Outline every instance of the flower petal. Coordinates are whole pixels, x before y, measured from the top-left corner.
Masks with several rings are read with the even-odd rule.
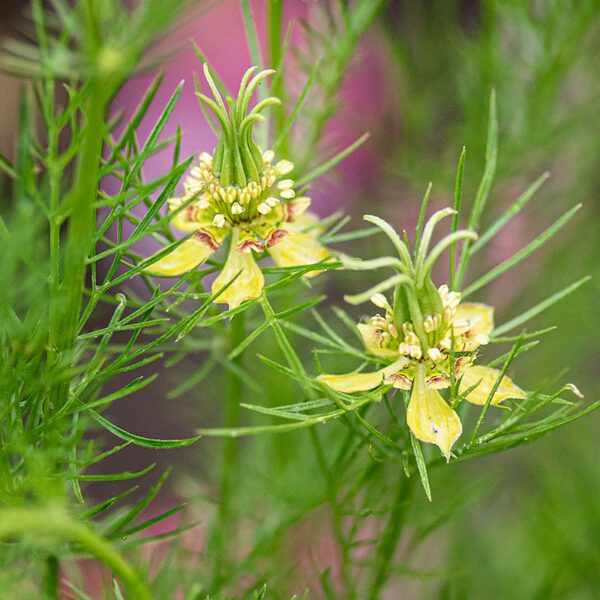
[[[211,225],[213,214],[209,215],[198,207],[198,201],[192,201],[196,194],[182,197],[173,197],[168,200],[169,209],[172,214],[171,223],[175,228],[185,232],[191,232]],[[181,208],[183,204],[186,204],[185,208]]]
[[[243,229],[245,230],[240,231],[236,246],[238,253],[244,253],[252,251],[261,252],[265,249],[263,243],[257,239],[257,237],[253,231],[248,229]]]
[[[414,436],[423,442],[436,444],[448,462],[452,447],[462,432],[462,425],[457,413],[447,404],[438,391],[426,387],[423,365],[418,365],[407,413],[407,423]]]
[[[462,394],[472,387],[477,386],[464,398],[469,402],[479,405],[485,405],[488,397],[494,385],[500,374],[499,370],[483,366],[474,366],[467,369],[463,375],[459,387],[459,394]],[[513,383],[509,377],[504,376],[491,402],[492,405],[496,405],[509,398],[521,399],[525,399],[526,395],[523,390]]]
[[[324,383],[333,389],[340,392],[349,393],[372,390],[380,385],[384,379],[384,368],[378,371],[365,373],[349,373],[337,375],[325,374],[317,376],[317,380]]]
[[[294,222],[288,225],[289,228],[295,231],[303,232],[304,230],[309,229],[306,233],[313,237],[317,237],[324,231],[324,227],[315,225],[320,224],[320,217],[315,213],[308,211],[299,213],[295,215]]]
[[[470,322],[468,327],[469,337],[474,337],[478,335],[490,335],[494,327],[494,323],[493,319],[494,313],[494,308],[485,304],[477,303],[462,303],[457,306],[455,319],[459,321],[466,320]]]
[[[386,377],[385,383],[392,384],[393,388],[400,389],[407,391],[411,389],[412,385],[412,380],[410,376],[405,372],[401,372],[392,374]]]
[[[229,304],[229,308],[235,308],[245,301],[257,298],[261,295],[264,285],[264,276],[256,262],[251,251],[240,253],[237,249],[236,239],[233,239],[227,260],[223,269],[212,285],[212,293],[215,294],[235,278],[235,281],[215,298],[214,302]]]
[[[196,219],[197,209],[192,205],[188,205],[188,206],[176,212],[171,220],[171,224],[176,228],[185,232],[196,231],[201,225]]]
[[[358,323],[356,326],[362,338],[366,349],[375,356],[392,359],[398,356],[397,341],[394,345],[390,334],[385,331],[380,325],[369,322],[367,323]],[[385,324],[385,319],[380,320]]]
[[[284,221],[291,222],[297,221],[300,216],[302,216],[309,207],[311,203],[311,199],[307,197],[299,197],[282,205],[284,214]],[[297,224],[302,225],[302,222]]]
[[[406,365],[407,359],[403,357],[386,367],[374,372],[360,373],[354,372],[336,375],[330,374],[323,374],[318,376],[317,380],[326,384],[334,390],[346,393],[350,393],[371,390],[383,383],[393,383],[386,380],[391,377]]]
[[[212,245],[203,240],[201,235],[195,235],[181,244],[171,252],[166,255],[145,269],[144,272],[157,277],[176,277],[188,272],[203,263],[216,249],[218,245],[215,240],[214,245]]]
[[[298,266],[302,266],[320,262],[328,258],[330,254],[328,250],[309,234],[289,231],[289,235],[269,248],[267,249],[276,265],[281,267]],[[305,277],[312,277],[318,275],[321,271],[315,270],[306,274]]]
[[[426,379],[426,387],[430,389],[447,389],[450,385],[450,381],[448,376],[443,373],[438,371],[428,375]]]

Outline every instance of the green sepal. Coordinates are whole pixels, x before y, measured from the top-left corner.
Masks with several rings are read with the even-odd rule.
[[[443,305],[438,292],[430,276],[428,275],[424,279],[424,284],[422,288],[417,288],[417,296],[422,312],[424,318],[430,315],[443,314]]]
[[[406,292],[403,286],[400,285],[395,288],[393,300],[393,305],[394,319],[397,326],[401,326],[402,323],[411,320]]]
[[[218,176],[220,176],[223,167],[224,149],[224,145],[221,139],[219,139],[213,155],[213,172]]]

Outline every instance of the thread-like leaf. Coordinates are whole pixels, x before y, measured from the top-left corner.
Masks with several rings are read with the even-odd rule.
[[[591,280],[591,276],[587,276],[569,285],[537,304],[522,313],[516,317],[495,328],[493,332],[493,337],[495,338],[522,325],[531,319],[549,308],[575,291],[584,284]]]
[[[119,438],[139,446],[151,448],[178,448],[187,446],[196,442],[199,438],[199,436],[189,438],[177,439],[159,439],[140,436],[129,432],[115,425],[99,414],[91,410],[91,415],[97,422],[114,435]]]
[[[530,243],[501,264],[493,268],[471,284],[463,291],[463,298],[485,286],[532,254],[541,247],[568,223],[583,205],[578,204],[564,214],[551,226]]]

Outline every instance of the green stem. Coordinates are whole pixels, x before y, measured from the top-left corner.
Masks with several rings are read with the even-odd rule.
[[[280,66],[281,58],[282,41],[281,36],[283,17],[283,0],[268,0],[267,9],[268,58],[270,67],[276,69]],[[272,141],[282,130],[285,119],[285,115],[281,106],[275,108],[273,115],[274,127],[272,134]],[[279,98],[283,104],[285,102],[283,80],[282,76],[277,76],[274,80],[270,91],[271,95]]]
[[[281,42],[281,34],[283,15],[283,0],[268,0],[267,7],[268,43],[268,54],[271,68],[276,68],[280,63],[282,43]],[[279,95],[272,90],[271,93],[276,96]]]
[[[48,169],[48,178],[49,226],[50,284],[50,297],[55,298],[59,296],[60,273],[60,184],[62,177],[62,170],[58,164],[58,139],[60,132],[56,126],[52,115],[48,113],[46,117],[48,141],[47,161]],[[45,94],[54,103],[53,86],[48,85]]]
[[[350,568],[350,558],[348,546],[345,540],[342,524],[342,516],[337,493],[336,482],[327,465],[324,453],[317,434],[314,428],[310,428],[310,436],[312,445],[316,455],[319,468],[327,487],[327,500],[330,506],[332,518],[332,528],[338,549],[341,567],[342,577],[344,583],[346,596],[350,600],[355,597],[355,587],[352,582]],[[264,292],[259,300],[266,319],[274,332],[278,343],[291,369],[305,376],[306,372],[300,359],[287,338],[267,298]],[[308,384],[300,383],[309,400],[315,398],[315,391]]]
[[[306,375],[304,368],[300,359],[287,338],[278,320],[276,315],[267,298],[265,293],[258,299],[266,319],[274,333],[278,344],[284,355],[289,366],[294,370],[303,375]],[[315,393],[311,386],[301,383],[303,390],[307,395],[309,399],[315,399]]]
[[[9,508],[0,510],[0,540],[20,535],[35,533],[37,537],[46,535],[61,540],[77,543],[112,570],[115,575],[120,579],[125,588],[128,598],[139,600],[151,600],[151,596],[143,580],[138,572],[112,547],[110,543],[84,524],[69,518],[63,511],[35,508]]]
[[[232,528],[231,517],[232,486],[235,476],[237,461],[237,439],[228,437],[224,441],[220,486],[219,505],[216,523],[211,535],[215,554],[215,567],[213,577],[213,590],[217,589],[222,582],[225,575],[224,569],[227,558],[227,547],[235,547],[235,533]],[[241,379],[232,371],[228,371],[227,380],[227,393],[225,401],[225,426],[229,428],[235,427],[239,424],[240,414],[240,406],[244,389]],[[238,313],[231,322],[230,335],[230,351],[238,347],[245,339],[245,313]],[[233,362],[242,369],[243,352],[234,357]]]
[[[314,427],[310,429],[311,442],[315,452],[320,470],[325,480],[332,519],[332,529],[340,557],[340,564],[341,578],[344,586],[343,597],[348,600],[352,600],[356,598],[356,590],[352,580],[350,565],[350,553],[349,548],[343,528],[343,521],[342,508],[338,500],[337,488],[335,476],[328,467],[326,458],[317,432]]]
[[[512,362],[516,356],[522,344],[524,334],[522,333],[516,341],[511,350],[509,355],[503,365],[496,380],[489,393],[485,403],[482,408],[469,442],[468,448],[472,447],[475,443],[479,430],[484,420],[492,400],[506,373]]]
[[[368,596],[369,600],[378,600],[381,596],[381,591],[389,577],[391,564],[393,560],[398,541],[402,533],[412,489],[412,479],[407,478],[402,474],[398,474],[398,483],[394,500],[389,519],[380,539],[373,562],[374,570]]]
[[[97,83],[91,86],[82,150],[72,191],[68,198],[71,205],[68,230],[64,255],[64,274],[58,290],[51,298],[49,343],[51,360],[66,363],[70,362],[78,334],[78,321],[82,303],[87,258],[94,235],[95,227],[95,206],[97,198],[102,147],[104,115],[108,104],[108,98],[102,85]],[[54,406],[59,407],[67,400],[69,385],[67,379],[60,379],[51,390],[51,396]]]
[[[53,600],[59,600],[59,562],[57,558],[53,553],[47,556],[45,561],[44,570],[42,576],[42,589],[45,598]]]

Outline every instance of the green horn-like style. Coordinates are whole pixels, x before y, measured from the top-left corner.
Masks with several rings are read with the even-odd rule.
[[[208,65],[204,63],[204,74],[214,99],[200,93],[196,95],[215,115],[221,128],[217,145],[215,149],[213,166],[215,174],[220,179],[223,186],[235,186],[244,187],[251,181],[258,182],[264,165],[261,151],[253,137],[254,123],[265,120],[260,113],[266,108],[281,103],[278,98],[271,96],[261,101],[249,112],[248,108],[252,95],[262,80],[276,71],[269,69],[254,74],[258,67],[253,66],[246,71],[242,79],[236,101],[228,95],[224,100],[210,72]]]

